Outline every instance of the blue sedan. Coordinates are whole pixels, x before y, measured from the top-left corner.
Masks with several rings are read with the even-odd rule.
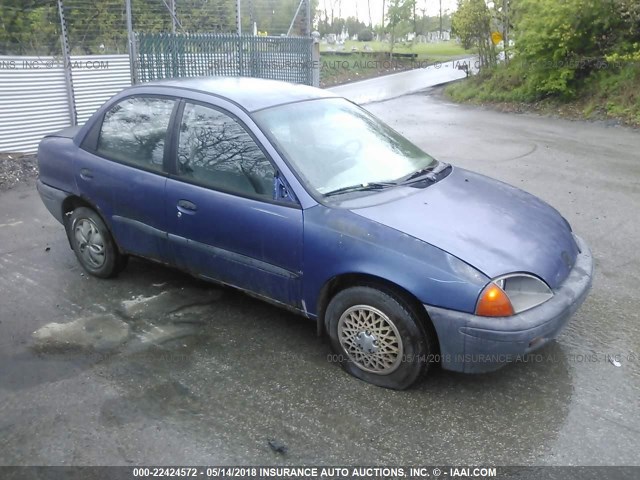
[[[436,160],[363,109],[328,92],[309,87],[248,78],[211,78],[158,82],[131,87],[112,98],[82,127],[73,127],[44,138],[39,147],[39,191],[46,208],[63,224],[71,247],[85,271],[102,278],[116,276],[132,255],[171,265],[203,279],[229,285],[309,318],[317,322],[318,333],[328,335],[337,361],[352,375],[382,387],[405,389],[438,362],[445,369],[464,372],[490,372],[537,349],[556,337],[589,293],[594,263],[588,247],[558,212],[538,198],[505,184]]]

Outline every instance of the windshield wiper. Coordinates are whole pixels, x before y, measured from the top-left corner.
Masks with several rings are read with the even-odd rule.
[[[425,179],[434,182],[437,180],[437,175],[445,170],[451,166],[450,164],[444,162],[440,162],[434,167],[428,167],[417,171],[404,178],[399,184],[405,184],[412,183],[418,179],[422,180]]]
[[[368,191],[381,190],[387,188],[398,186],[398,184],[393,182],[372,182],[368,183],[365,183],[344,187],[328,192],[324,194],[325,197],[354,192],[363,191]]]

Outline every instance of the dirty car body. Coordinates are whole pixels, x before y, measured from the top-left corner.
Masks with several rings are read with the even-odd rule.
[[[327,332],[341,364],[359,378],[389,388],[406,388],[436,360],[446,369],[468,372],[489,372],[555,338],[585,298],[591,285],[593,261],[588,247],[556,210],[534,196],[497,181],[433,159],[362,109],[323,90],[258,79],[211,78],[168,81],[132,87],[112,98],[83,125],[45,137],[40,146],[38,190],[47,208],[64,226],[79,261],[90,273],[104,277],[118,274],[130,254],[171,265],[204,279],[230,285],[316,320],[319,332]]]

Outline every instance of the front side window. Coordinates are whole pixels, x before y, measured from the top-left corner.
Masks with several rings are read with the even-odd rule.
[[[422,169],[432,168],[437,162],[415,145],[363,109],[343,99],[324,99],[289,104],[266,109],[254,114],[254,118],[276,143],[305,182],[312,190],[323,195],[349,186],[383,182],[396,182]]]
[[[168,128],[175,100],[152,97],[130,97],[118,103],[106,113],[99,135],[97,153],[107,158],[117,161],[156,171],[162,171],[165,143]]]
[[[275,170],[255,141],[236,120],[218,110],[200,105],[186,103],[180,127],[178,150],[178,173],[181,177],[212,188],[247,196],[255,196],[273,199]]]

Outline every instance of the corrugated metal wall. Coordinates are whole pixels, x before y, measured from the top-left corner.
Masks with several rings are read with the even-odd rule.
[[[63,66],[58,66],[51,57],[14,57],[0,56],[0,152],[30,152],[35,150],[40,139],[47,133],[58,130],[70,125],[69,105]]]
[[[54,57],[18,57],[0,56],[0,152],[35,152],[40,139],[45,135],[71,125],[70,107],[62,62]],[[78,123],[83,124],[91,114],[109,98],[131,84],[129,60],[128,55],[101,55],[97,56],[72,56],[71,60],[74,92]]]
[[[102,55],[100,56],[72,56],[72,72],[78,124],[82,124],[107,100],[125,88],[131,85],[130,70],[130,63],[128,55]]]

